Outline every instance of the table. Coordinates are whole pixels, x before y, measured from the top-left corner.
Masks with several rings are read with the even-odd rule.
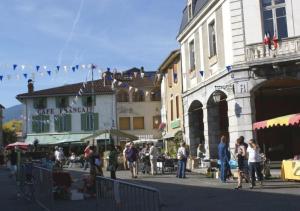
[[[282,161],[281,172],[281,178],[284,180],[296,180],[300,181],[300,161],[298,160],[284,160]]]

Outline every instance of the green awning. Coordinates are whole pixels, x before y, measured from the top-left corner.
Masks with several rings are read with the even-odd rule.
[[[91,134],[89,133],[64,133],[62,134],[28,134],[26,139],[25,142],[32,145],[35,140],[38,140],[40,145],[51,145],[69,143],[78,143],[82,142],[83,144],[83,141],[80,141],[86,137],[91,136]]]
[[[132,140],[136,140],[139,138],[136,136],[132,135],[128,133],[123,132],[119,130],[113,129],[109,130],[103,130],[95,131],[95,133],[81,139],[81,141],[86,141],[92,139],[100,139],[96,137],[103,137],[103,134],[107,134],[107,133],[111,135],[114,135],[118,137],[126,138],[132,141]],[[108,137],[109,137],[109,135],[105,136]],[[106,139],[108,138],[103,138]]]

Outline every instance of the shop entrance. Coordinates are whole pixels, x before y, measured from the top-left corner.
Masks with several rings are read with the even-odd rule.
[[[300,81],[292,79],[277,79],[275,80],[270,80],[264,83],[255,90],[252,94],[252,100],[254,100],[255,112],[255,122],[258,122],[270,119],[287,115],[300,113]],[[265,129],[257,130],[256,135],[257,140],[264,153],[272,161],[279,161],[285,159],[293,158],[294,155],[300,154],[300,131],[299,126],[275,126]]]
[[[218,145],[220,141],[220,137],[224,134],[228,140],[229,136],[228,129],[229,124],[228,117],[228,105],[227,100],[226,102],[227,97],[225,93],[221,91],[215,91],[211,96],[208,101],[207,105],[208,119],[208,140],[209,144],[210,158],[218,158]]]
[[[191,155],[196,156],[196,154],[197,148],[200,143],[204,143],[204,132],[203,113],[203,106],[200,102],[196,100],[197,101],[193,101],[188,111],[189,121],[189,129],[190,145]]]

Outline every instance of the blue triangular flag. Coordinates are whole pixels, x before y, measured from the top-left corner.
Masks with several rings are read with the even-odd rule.
[[[23,75],[26,80],[27,78],[27,73],[24,73]]]
[[[77,70],[79,69],[79,65],[77,65],[75,66]]]
[[[17,64],[14,64],[13,67],[14,70],[16,70],[17,66]]]
[[[199,72],[202,78],[204,75],[204,71],[202,71],[200,70]]]
[[[36,71],[39,71],[40,67],[41,66],[36,66]]]
[[[72,67],[72,71],[75,72],[75,67]]]
[[[51,71],[47,71],[48,75],[50,76],[51,75]]]
[[[0,81],[4,80],[3,79],[3,75],[0,75]]]
[[[60,66],[56,66],[58,72],[60,70]]]
[[[232,68],[231,66],[226,66],[227,71],[230,72]]]

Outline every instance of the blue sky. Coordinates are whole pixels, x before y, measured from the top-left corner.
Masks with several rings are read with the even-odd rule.
[[[180,24],[182,12],[187,0],[66,0],[1,0],[0,9],[0,75],[3,75],[3,79],[0,83],[0,103],[6,107],[19,104],[15,97],[16,95],[27,91],[27,80],[24,76],[24,72],[28,74],[29,79],[34,72],[35,90],[84,81],[88,74],[88,69],[81,69],[73,72],[70,67],[80,64],[96,63],[99,71],[108,67],[120,70],[144,66],[146,71],[156,70],[170,52],[179,47],[176,37]],[[59,73],[54,72],[56,65],[62,66]],[[35,68],[36,65],[42,66],[38,73]],[[18,64],[17,68],[13,71],[13,64]],[[67,71],[63,71],[63,66],[68,66]],[[46,73],[51,70],[51,77]]]

